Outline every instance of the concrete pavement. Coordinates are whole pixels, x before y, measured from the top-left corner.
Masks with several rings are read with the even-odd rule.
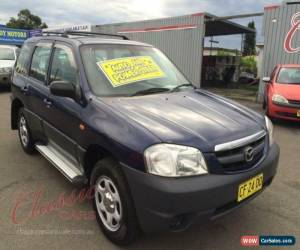
[[[83,191],[78,197],[79,188],[73,186],[49,163],[41,155],[28,156],[22,151],[16,131],[10,131],[10,107],[9,92],[0,90],[0,249],[86,249],[119,249],[107,240],[101,232],[95,220],[90,202]],[[228,215],[208,224],[195,226],[186,232],[169,234],[145,236],[127,249],[239,249],[240,249],[240,235],[295,235],[299,241],[300,234],[300,124],[285,122],[275,124],[275,138],[281,148],[281,155],[278,173],[272,185],[268,188],[258,197],[247,205]],[[261,112],[259,105],[251,103],[245,104]]]

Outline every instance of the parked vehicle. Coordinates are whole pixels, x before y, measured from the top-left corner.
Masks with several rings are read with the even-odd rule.
[[[251,83],[255,81],[255,75],[253,73],[249,73],[244,71],[240,73],[239,79],[239,83],[243,83],[247,84]]]
[[[15,46],[5,45],[0,45],[0,85],[2,84],[6,84],[6,85],[10,84],[10,80],[12,71],[16,60],[19,49],[19,48]]]
[[[275,67],[270,77],[264,77],[263,81],[267,82],[266,87],[264,101],[263,106],[266,110],[266,114],[271,118],[280,118],[288,120],[296,121],[300,121],[300,65],[292,64],[282,64]]]
[[[99,224],[106,236],[113,242],[120,245],[126,245],[136,239],[140,232],[179,231],[187,229],[191,224],[219,217],[250,201],[270,185],[276,173],[280,149],[273,139],[273,126],[269,119],[239,104],[195,87],[188,81],[162,52],[148,44],[128,40],[123,36],[116,36],[123,39],[106,39],[93,33],[66,32],[62,35],[50,35],[28,39],[24,44],[13,74],[11,116],[12,129],[18,130],[21,144],[25,152],[31,154],[36,149],[73,183],[87,183],[95,189],[93,204]]]

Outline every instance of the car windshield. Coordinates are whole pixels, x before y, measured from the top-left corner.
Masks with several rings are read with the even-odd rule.
[[[14,50],[9,48],[0,48],[0,60],[15,60]]]
[[[165,55],[157,49],[152,47],[132,45],[106,44],[96,45],[85,45],[81,48],[81,52],[85,69],[90,86],[95,95],[102,96],[131,96],[137,94],[142,94],[164,92],[176,89],[177,90],[183,86],[187,87],[192,86],[188,81]]]
[[[277,78],[277,81],[275,82],[282,84],[300,84],[300,68],[296,68],[296,67],[294,68],[281,68]]]

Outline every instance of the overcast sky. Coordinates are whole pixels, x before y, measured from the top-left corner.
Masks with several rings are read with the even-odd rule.
[[[198,12],[208,12],[220,16],[249,13],[254,12],[262,12],[265,5],[277,4],[281,2],[280,0],[109,0],[43,0],[39,1],[35,0],[0,0],[0,23],[5,24],[11,16],[16,16],[20,9],[28,8],[32,13],[40,16],[43,21],[47,23],[49,27],[58,25],[79,24],[84,24],[88,23],[95,24],[102,24],[116,22],[122,22],[173,16],[187,14]],[[226,39],[220,38],[215,38],[221,42],[218,46],[232,48],[236,48],[240,47],[240,36],[232,36]],[[261,35],[261,27],[262,17],[240,20],[234,20],[244,24],[246,24],[253,19],[255,20],[258,31],[258,41],[262,40]]]

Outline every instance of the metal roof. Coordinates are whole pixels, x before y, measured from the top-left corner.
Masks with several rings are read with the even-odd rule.
[[[113,24],[96,25],[96,27],[114,26],[114,27],[131,25],[129,26],[138,27],[122,32],[117,33],[123,33],[127,34],[132,32],[133,33],[151,31],[158,31],[171,30],[170,27],[172,26],[164,26],[162,27],[158,26],[154,26],[149,28],[147,24],[153,23],[151,24],[162,22],[160,23],[164,23],[170,21],[180,20],[186,18],[191,18],[191,21],[195,17],[199,16],[204,16],[206,21],[205,32],[205,36],[211,36],[230,35],[250,33],[255,33],[256,31],[247,27],[231,21],[227,20],[228,18],[232,18],[236,16],[224,17],[218,17],[212,14],[205,12],[198,12],[200,13],[195,13],[187,15],[167,17],[154,19],[129,22],[111,23]],[[140,27],[147,27],[146,30]],[[261,15],[264,13],[257,13]],[[187,26],[184,24],[180,26]],[[178,29],[181,27],[177,27]]]

